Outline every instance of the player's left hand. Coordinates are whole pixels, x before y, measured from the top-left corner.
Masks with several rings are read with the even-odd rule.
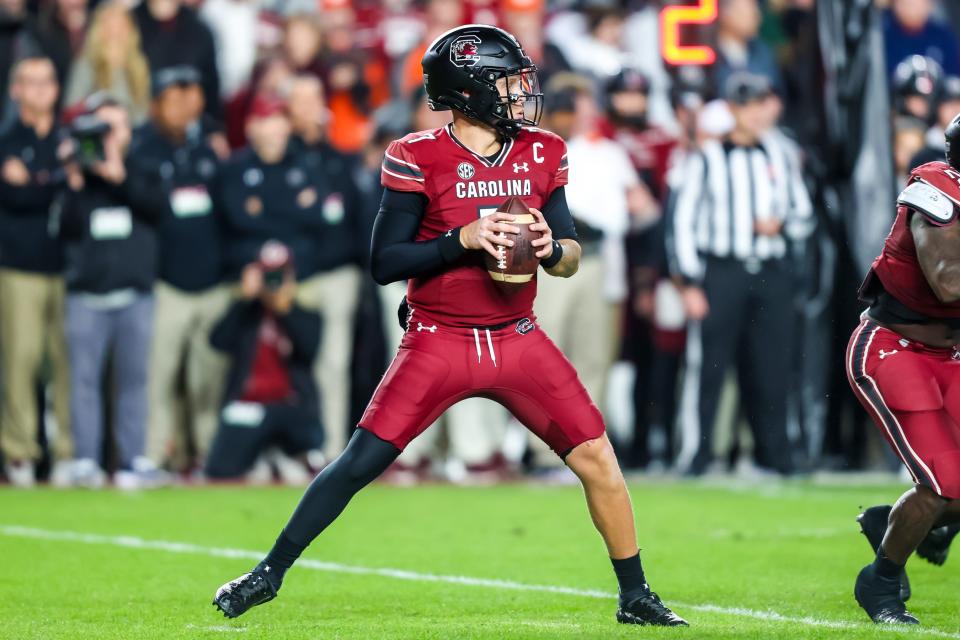
[[[529,225],[530,231],[539,231],[543,235],[539,238],[531,241],[531,245],[538,248],[535,254],[540,260],[547,259],[553,254],[553,239],[552,232],[543,215],[539,210],[531,208],[531,212],[538,221]]]

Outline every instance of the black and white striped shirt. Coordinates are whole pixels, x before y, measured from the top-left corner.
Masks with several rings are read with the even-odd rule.
[[[701,282],[704,274],[704,257],[709,256],[755,261],[783,258],[787,250],[786,237],[799,240],[811,232],[813,223],[811,203],[801,175],[799,152],[795,144],[778,131],[773,131],[755,146],[737,146],[728,141],[711,140],[704,143],[700,151],[688,157],[680,178],[675,197],[668,243],[672,269],[687,282]],[[783,221],[780,235],[768,236],[755,233],[755,222],[768,217]]]

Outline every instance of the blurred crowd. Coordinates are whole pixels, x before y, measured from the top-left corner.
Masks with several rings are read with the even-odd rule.
[[[814,0],[720,0],[717,24],[693,33],[714,47],[718,59],[706,67],[664,65],[659,51],[659,0],[146,0],[0,0],[0,131],[0,446],[7,480],[15,485],[151,487],[177,481],[304,482],[339,453],[403,335],[396,313],[405,284],[375,285],[366,268],[372,224],[381,196],[380,165],[386,144],[410,131],[440,127],[451,117],[427,109],[419,62],[429,42],[450,28],[469,22],[496,24],[515,34],[537,65],[546,96],[543,126],[567,140],[571,176],[567,196],[584,250],[580,271],[571,281],[539,277],[538,321],[573,362],[602,411],[625,467],[686,473],[794,474],[817,469],[893,468],[842,381],[842,346],[818,370],[807,365],[808,347],[824,337],[806,327],[814,313],[831,316],[826,344],[844,344],[857,319],[856,285],[863,272],[840,259],[824,267],[823,246],[856,243],[833,233],[814,104],[824,90],[809,80],[818,29]],[[943,156],[942,128],[960,109],[960,9],[930,0],[877,2],[876,33],[883,43],[884,123],[892,175],[902,185],[913,165]],[[525,474],[568,480],[561,463],[496,404],[474,398],[457,405],[404,452],[387,477],[398,484],[441,478],[457,482],[489,482]],[[804,379],[827,380],[812,402],[805,393]],[[874,216],[892,222],[893,202]]]

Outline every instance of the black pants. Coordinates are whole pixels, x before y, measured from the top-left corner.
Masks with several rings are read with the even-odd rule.
[[[795,313],[793,306],[792,280],[785,262],[771,261],[749,265],[737,260],[708,259],[704,287],[710,308],[708,316],[701,323],[692,323],[688,333],[684,387],[679,416],[682,442],[678,463],[681,469],[694,474],[702,473],[711,462],[714,424],[718,402],[729,365],[736,365],[742,408],[754,435],[757,464],[786,474],[792,469],[790,445],[787,434],[787,397],[792,360]]]
[[[267,447],[277,446],[288,455],[297,455],[323,446],[323,432],[317,412],[294,405],[268,404],[259,406],[263,409],[262,419],[254,419],[256,413],[242,416],[225,410],[221,412],[221,422],[207,459],[205,471],[208,477],[222,479],[240,477],[250,470],[257,458]]]

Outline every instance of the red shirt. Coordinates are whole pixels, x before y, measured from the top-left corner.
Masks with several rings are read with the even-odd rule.
[[[413,133],[391,143],[386,152],[381,173],[382,186],[398,191],[423,193],[429,201],[415,241],[427,241],[493,212],[510,196],[520,196],[528,207],[542,209],[553,190],[567,184],[566,144],[555,134],[536,128],[525,128],[513,139],[507,139],[496,157],[489,159],[475,154],[454,138],[450,124],[443,128]],[[485,269],[482,251],[470,251],[445,271],[411,279],[408,284],[407,300],[415,315],[448,326],[473,327],[496,325],[525,317],[533,318],[533,303],[536,293],[536,279],[512,293],[505,292],[494,283]]]
[[[260,324],[254,358],[240,400],[265,404],[272,403],[280,403],[288,401],[294,393],[288,370],[287,362],[292,350],[292,345],[273,315],[266,314]]]
[[[869,280],[874,276],[878,278],[887,292],[909,309],[930,318],[960,318],[960,302],[944,303],[937,298],[926,279],[919,264],[915,243],[910,228],[911,215],[924,215],[915,212],[906,206],[899,205],[894,223],[881,253],[874,262],[864,284],[865,290],[869,285]],[[939,226],[957,225],[956,199],[960,197],[960,174],[954,172],[945,162],[931,162],[919,167],[912,172],[909,184],[919,181],[930,185],[954,204],[953,213],[949,219],[935,219],[929,216],[925,216],[930,223]]]
[[[670,159],[677,142],[675,138],[659,127],[651,126],[641,131],[637,131],[625,128],[617,128],[605,121],[603,128],[604,135],[622,145],[627,152],[634,166],[647,182],[658,199],[665,197],[667,190],[666,178],[670,165]]]

